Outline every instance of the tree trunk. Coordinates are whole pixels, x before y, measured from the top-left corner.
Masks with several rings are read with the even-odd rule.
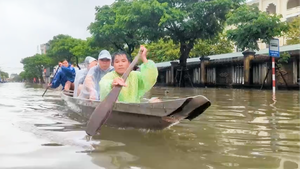
[[[189,54],[191,50],[193,47],[193,42],[189,42],[188,44],[184,42],[181,42],[180,45],[180,65],[182,73],[179,72],[179,79],[178,83],[179,87],[185,87],[185,80],[186,82],[185,78],[187,73],[187,60],[189,56]],[[192,83],[191,81],[190,83]]]
[[[131,55],[134,50],[134,45],[132,44],[128,44],[126,41],[126,43],[128,47],[127,52],[129,56],[131,61],[133,60],[132,57],[132,55]]]
[[[124,51],[124,48],[119,45],[118,44],[114,42],[113,45],[114,45],[116,49]]]
[[[36,78],[37,80],[38,81],[39,81],[38,83],[42,83],[43,85],[44,81],[43,74],[44,70],[43,66],[37,66],[37,69],[36,70],[40,73],[38,73]],[[40,77],[40,81],[38,79],[39,79]]]
[[[134,50],[134,45],[130,45],[126,44],[128,45],[128,49],[127,53],[128,53],[131,60],[132,62],[132,55],[131,55]]]
[[[43,76],[41,74],[40,79],[41,79],[40,83],[43,84],[45,83]]]
[[[81,70],[81,69],[78,62],[78,57],[76,56],[75,55],[76,59],[76,64],[79,70]]]
[[[68,56],[67,59],[68,62],[71,62],[72,56]]]

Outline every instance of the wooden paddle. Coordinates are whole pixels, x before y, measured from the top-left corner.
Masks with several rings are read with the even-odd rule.
[[[97,130],[101,128],[101,126],[105,123],[109,116],[112,111],[113,106],[118,97],[119,94],[122,88],[122,86],[115,86],[107,96],[95,109],[90,117],[90,118],[87,125],[86,132],[88,135],[92,136],[96,134]],[[130,73],[133,69],[134,67],[137,63],[141,55],[141,51],[140,49],[137,55],[131,63],[125,72],[122,76],[125,82]]]
[[[50,83],[52,83],[52,82],[58,71],[60,67],[59,66],[55,73],[53,77],[53,78]],[[48,89],[50,87],[48,86],[44,92],[42,96],[43,97]]]

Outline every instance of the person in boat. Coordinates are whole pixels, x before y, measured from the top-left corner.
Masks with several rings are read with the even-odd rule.
[[[140,58],[143,62],[140,67],[140,71],[131,71],[125,83],[121,77],[125,72],[129,66],[130,62],[128,54],[124,52],[118,52],[113,54],[113,58],[112,60],[115,70],[105,75],[101,80],[99,84],[100,86],[100,101],[104,100],[107,95],[109,94],[113,87],[118,85],[123,86],[118,97],[118,101],[120,102],[139,103],[144,94],[150,90],[155,84],[158,76],[158,70],[155,64],[152,60],[147,60],[147,49],[143,46],[141,46],[141,54]]]
[[[60,68],[56,74],[52,81],[48,86],[52,88],[56,88],[60,86],[61,85],[63,86],[63,90],[72,90],[74,89],[74,85],[73,83],[75,79],[75,70],[67,60],[63,60],[65,61],[62,61]]]
[[[106,50],[102,50],[99,54],[98,59],[98,66],[95,66],[90,69],[87,74],[85,78],[83,86],[81,91],[79,95],[79,98],[82,98],[94,100],[99,100],[100,98],[100,90],[99,85],[98,85],[103,76],[110,72],[114,70],[114,68],[115,67],[111,66],[111,57],[110,53]]]
[[[85,59],[84,64],[85,68],[80,70],[77,70],[74,83],[74,90],[73,97],[78,97],[78,96],[80,93],[83,86],[84,81],[86,76],[87,76],[88,71],[93,67],[97,65],[97,60],[94,58],[90,56],[87,56]]]
[[[81,70],[79,67],[74,64],[73,64],[70,66],[74,68],[76,73],[80,70]]]

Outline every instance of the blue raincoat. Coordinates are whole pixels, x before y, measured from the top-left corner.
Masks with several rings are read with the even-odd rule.
[[[63,87],[64,90],[65,83],[68,81],[69,81],[73,83],[75,78],[75,70],[71,65],[70,63],[68,67],[66,67],[62,66],[58,71],[55,76],[53,80],[52,79],[52,84],[51,88],[55,88],[59,87],[60,83]]]

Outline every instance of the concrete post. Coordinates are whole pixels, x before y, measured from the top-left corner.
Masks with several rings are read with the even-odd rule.
[[[244,56],[244,85],[250,85],[250,74],[251,60],[254,59],[255,53],[256,52],[250,51],[245,51],[242,53]]]
[[[175,73],[176,67],[179,63],[177,61],[173,61],[169,63],[171,63],[171,83],[174,87],[176,81],[175,80]]]
[[[206,81],[207,77],[206,72],[206,66],[208,63],[210,59],[209,57],[205,56],[203,57],[201,57],[199,58],[201,62],[200,61],[201,75],[201,85],[206,85]]]
[[[297,64],[298,66],[298,61],[296,57],[294,57],[292,61],[293,61],[293,84],[297,84],[298,79],[297,78],[298,67]]]

